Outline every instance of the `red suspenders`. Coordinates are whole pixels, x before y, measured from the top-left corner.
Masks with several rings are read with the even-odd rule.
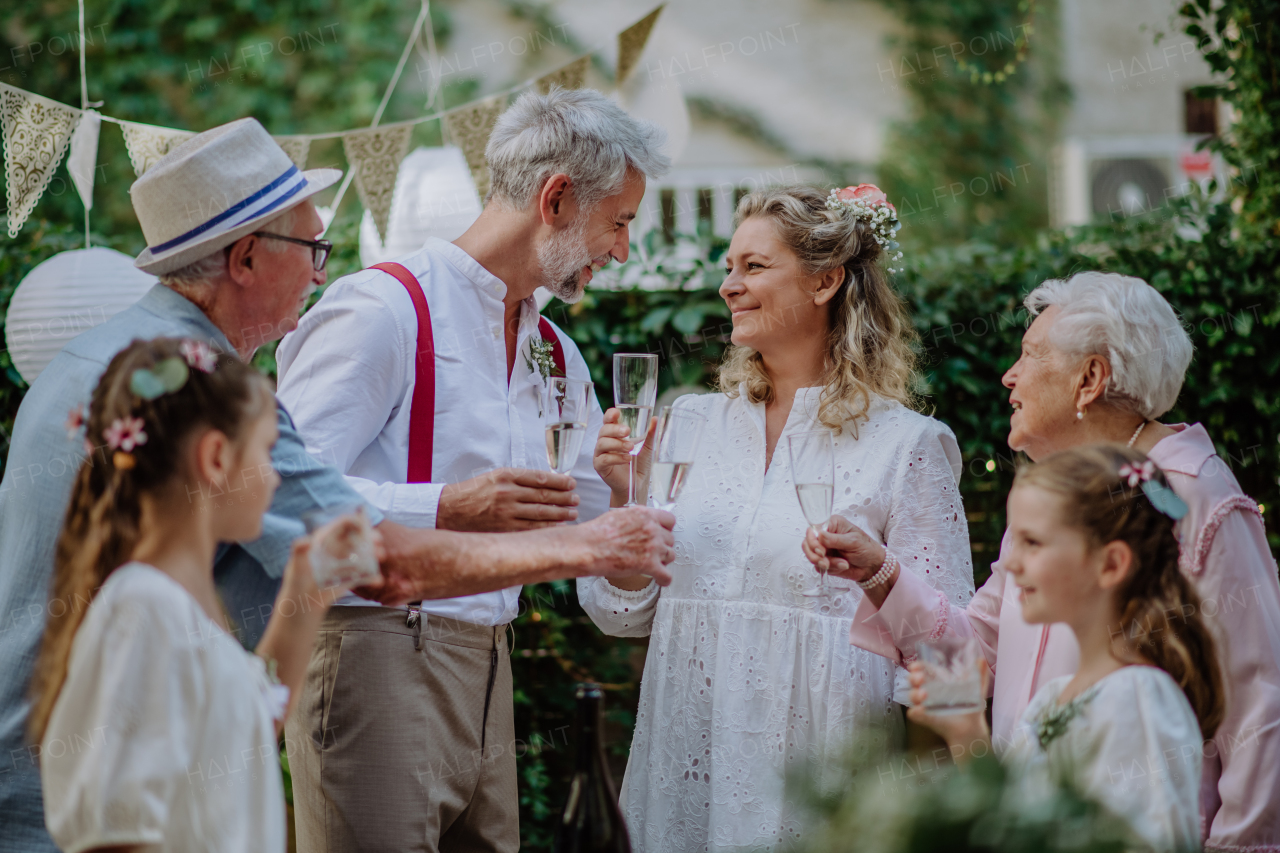
[[[407,268],[399,264],[387,262],[371,266],[391,275],[405,287],[414,305],[418,324],[414,390],[411,403],[407,483],[431,482],[434,435],[435,392],[434,343],[429,307],[419,282]],[[561,376],[566,374],[566,361],[561,341],[548,319],[539,317],[539,329],[541,337],[552,344],[553,361]]]

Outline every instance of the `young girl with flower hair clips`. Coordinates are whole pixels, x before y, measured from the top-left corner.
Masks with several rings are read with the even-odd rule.
[[[47,827],[62,850],[284,851],[286,843],[285,812],[277,740],[291,694],[302,682],[315,634],[328,605],[345,590],[318,590],[312,578],[306,539],[295,542],[272,616],[255,657],[233,638],[213,585],[213,560],[218,542],[253,540],[279,481],[269,457],[277,432],[272,392],[263,376],[231,354],[216,356],[201,342],[163,338],[135,342],[112,359],[93,395],[87,416],[70,418],[68,428],[84,427],[86,447],[95,448],[78,472],[58,546],[48,620],[34,679],[30,731],[39,748]]]
[[[1005,566],[1018,585],[1023,617],[1029,624],[1067,622],[1079,642],[1080,658],[1076,674],[1048,681],[1033,697],[1006,758],[1022,776],[1021,795],[1033,798],[1064,782],[1092,797],[1129,823],[1142,847],[1158,850],[1192,850],[1200,847],[1199,794],[1203,743],[1212,737],[1225,714],[1224,686],[1214,640],[1202,616],[1199,596],[1180,570],[1174,524],[1187,508],[1169,487],[1161,470],[1141,453],[1118,445],[1095,445],[1063,451],[1019,471],[1009,498],[1008,517],[1012,546]],[[990,751],[990,735],[983,713],[934,716],[925,711],[924,667],[911,663],[912,703],[908,717],[938,731],[959,758]]]

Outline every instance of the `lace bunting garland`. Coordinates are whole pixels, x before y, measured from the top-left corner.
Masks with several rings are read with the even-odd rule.
[[[590,55],[585,55],[556,70],[536,80],[535,85],[539,93],[545,95],[556,85],[569,90],[584,88],[586,75],[590,62]]]
[[[659,6],[639,21],[619,34],[618,39],[618,54],[616,76],[616,85],[622,85],[634,70],[646,45],[652,30],[665,4]]]
[[[4,150],[9,235],[15,237],[31,213],[70,147],[72,154],[72,179],[87,211],[91,207],[101,121],[120,124],[133,171],[139,177],[174,148],[197,134],[189,131],[121,120],[72,107],[0,82],[0,127]],[[407,152],[412,125],[442,119],[451,142],[461,148],[481,199],[488,194],[490,177],[483,153],[490,134],[511,93],[529,87],[525,84],[448,111],[423,116],[395,127],[308,135],[285,135],[273,137],[297,167],[304,170],[312,140],[341,138],[354,175],[357,191],[384,239],[399,162]],[[618,35],[617,83],[622,84],[634,71],[663,7],[659,6]],[[535,89],[544,94],[554,87],[583,89],[592,58],[589,53],[534,81]]]
[[[136,175],[140,177],[154,164],[180,143],[194,136],[193,132],[131,122],[119,121],[128,153]]]
[[[86,210],[92,209],[93,203],[92,197],[97,165],[96,161],[100,134],[101,116],[96,110],[87,110],[83,114],[72,136],[67,162],[68,171]]]
[[[489,173],[485,155],[486,144],[493,128],[506,103],[506,97],[494,97],[481,102],[472,107],[454,112],[446,116],[447,129],[453,143],[461,149],[471,172],[477,192],[482,200],[486,198],[489,187]]]
[[[308,136],[284,135],[271,137],[280,146],[300,170],[305,170],[311,141]]]
[[[354,179],[362,204],[372,215],[381,240],[385,242],[388,220],[400,162],[406,156],[413,126],[404,125],[352,132],[342,137],[345,156],[355,170]]]
[[[78,110],[7,85],[0,83],[0,131],[3,135],[7,202],[8,208],[7,221],[9,238],[15,238],[46,188],[65,154],[81,114]]]

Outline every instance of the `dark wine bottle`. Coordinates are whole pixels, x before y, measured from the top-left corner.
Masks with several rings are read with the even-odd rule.
[[[567,800],[556,828],[552,849],[556,853],[630,853],[631,849],[627,830],[605,760],[602,725],[603,691],[598,683],[578,683],[575,693],[577,704],[576,737],[576,769],[571,781]]]

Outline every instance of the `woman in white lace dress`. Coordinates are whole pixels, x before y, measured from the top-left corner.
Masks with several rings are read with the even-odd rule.
[[[786,785],[789,772],[816,773],[861,734],[883,732],[901,738],[901,714],[894,708],[895,664],[849,645],[850,621],[863,594],[855,583],[830,578],[828,597],[808,597],[820,580],[800,548],[806,525],[797,500],[784,438],[799,432],[830,428],[835,446],[835,512],[878,534],[906,570],[917,573],[951,603],[967,603],[973,589],[966,522],[957,488],[961,454],[948,427],[907,407],[912,366],[907,317],[882,268],[885,214],[873,215],[883,196],[876,191],[871,204],[827,207],[827,196],[807,187],[754,193],[742,199],[721,292],[732,312],[734,347],[721,370],[721,394],[684,397],[676,404],[706,417],[700,449],[678,504],[672,585],[628,589],[601,578],[578,581],[579,600],[598,626],[613,636],[651,636],[634,739],[621,798],[636,852],[768,849],[804,837],[802,797]],[[613,489],[615,506],[625,500],[627,432],[610,409],[596,449],[596,468]]]

